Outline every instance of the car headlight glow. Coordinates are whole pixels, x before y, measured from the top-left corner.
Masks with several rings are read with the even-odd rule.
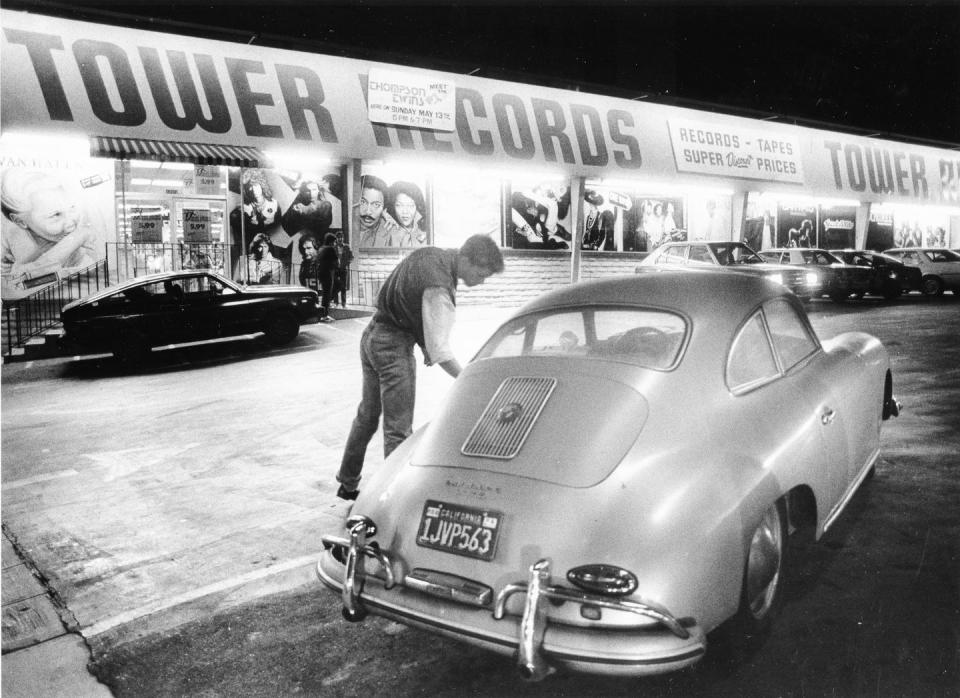
[[[811,286],[818,285],[820,281],[819,276],[816,272],[807,272],[805,276],[806,283]]]
[[[769,279],[779,284],[783,285],[784,282],[782,273],[775,273],[768,275]]]
[[[638,579],[632,572],[616,566],[604,564],[591,564],[573,568],[567,572],[567,579],[576,586],[586,591],[595,592],[607,595],[622,596],[632,594],[638,587]]]

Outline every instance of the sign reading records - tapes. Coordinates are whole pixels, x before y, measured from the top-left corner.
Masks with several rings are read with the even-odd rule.
[[[455,87],[452,81],[415,73],[377,68],[371,68],[368,78],[368,117],[373,122],[451,132],[455,130]]]
[[[784,133],[695,121],[670,119],[668,123],[677,171],[793,183],[804,183],[799,141],[796,136]]]

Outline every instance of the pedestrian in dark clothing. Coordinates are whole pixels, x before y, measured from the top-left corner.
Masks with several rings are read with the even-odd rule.
[[[324,243],[319,251],[316,271],[320,286],[322,313],[321,322],[333,322],[333,318],[329,314],[329,310],[334,291],[336,275],[339,267],[337,252],[335,246],[337,237],[332,233],[327,233],[324,238]]]
[[[299,244],[303,260],[301,264],[299,275],[300,284],[317,291],[321,298],[321,322],[334,322],[329,315],[329,308],[332,296],[338,264],[336,251],[333,246],[336,239],[332,233],[327,233],[324,239],[325,244],[321,246],[315,237],[308,234],[301,237]]]
[[[415,344],[421,346],[426,366],[438,364],[455,379],[462,369],[449,347],[449,334],[455,320],[456,288],[460,279],[469,287],[481,284],[492,274],[502,272],[504,265],[501,251],[489,235],[473,235],[456,251],[427,246],[414,251],[393,270],[380,290],[375,314],[361,336],[360,349],[363,377],[361,401],[347,440],[337,479],[341,484],[336,496],[349,500],[356,499],[366,449],[378,427],[383,414],[384,452],[385,458],[411,434],[415,402],[416,368],[413,350]]]
[[[353,254],[349,245],[344,242],[343,237],[343,232],[336,233],[336,248],[339,260],[339,265],[336,275],[334,291],[334,301],[335,305],[339,301],[340,307],[346,307],[346,300],[347,292],[350,287],[350,266],[353,259]]]

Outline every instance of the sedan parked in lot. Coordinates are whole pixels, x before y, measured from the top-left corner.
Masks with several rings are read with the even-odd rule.
[[[760,256],[771,262],[817,269],[822,280],[820,294],[828,296],[836,302],[843,302],[852,297],[860,298],[869,290],[872,271],[856,265],[847,264],[830,252],[816,248],[774,248],[761,251]]]
[[[364,483],[343,531],[326,534],[317,572],[322,583],[342,597],[344,618],[359,622],[369,612],[517,658],[522,677],[540,680],[556,666],[592,673],[643,675],[675,670],[699,661],[707,649],[707,634],[722,625],[731,641],[745,641],[768,627],[783,597],[788,533],[806,529],[817,539],[832,525],[877,463],[881,421],[897,412],[887,351],[875,337],[850,332],[822,342],[811,328],[801,302],[784,287],[747,275],[705,269],[648,273],[574,284],[531,301],[495,332],[455,382],[436,420],[413,433]]]
[[[922,275],[922,290],[924,294],[934,296],[943,294],[944,290],[949,289],[955,294],[960,293],[960,254],[952,250],[943,248],[892,248],[883,252],[909,265],[919,268]]]
[[[65,343],[80,350],[95,351],[100,350],[111,351],[121,359],[141,359],[155,346],[260,332],[273,344],[280,345],[291,342],[298,334],[300,325],[318,322],[321,309],[316,291],[296,286],[241,286],[213,272],[200,270],[161,273],[135,278],[66,305],[61,312]]]
[[[694,268],[719,266],[731,271],[767,278],[785,286],[801,299],[806,300],[819,295],[822,285],[821,275],[812,270],[805,270],[784,264],[771,263],[761,257],[743,242],[676,242],[662,245],[641,261],[639,268],[649,267]]]
[[[889,300],[894,299],[905,293],[916,290],[921,290],[922,274],[918,268],[906,265],[891,256],[870,250],[836,250],[832,252],[846,263],[861,266],[872,269],[869,292],[876,295],[880,295]]]

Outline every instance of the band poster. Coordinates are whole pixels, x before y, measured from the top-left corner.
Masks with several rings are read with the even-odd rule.
[[[325,171],[287,170],[258,168],[229,168],[227,206],[230,224],[231,257],[234,261],[233,278],[246,281],[243,260],[250,257],[273,264],[281,273],[272,275],[273,283],[297,283],[294,271],[302,262],[301,241],[311,236],[321,245],[327,232],[337,233],[342,230],[342,176],[339,168],[333,167]]]

